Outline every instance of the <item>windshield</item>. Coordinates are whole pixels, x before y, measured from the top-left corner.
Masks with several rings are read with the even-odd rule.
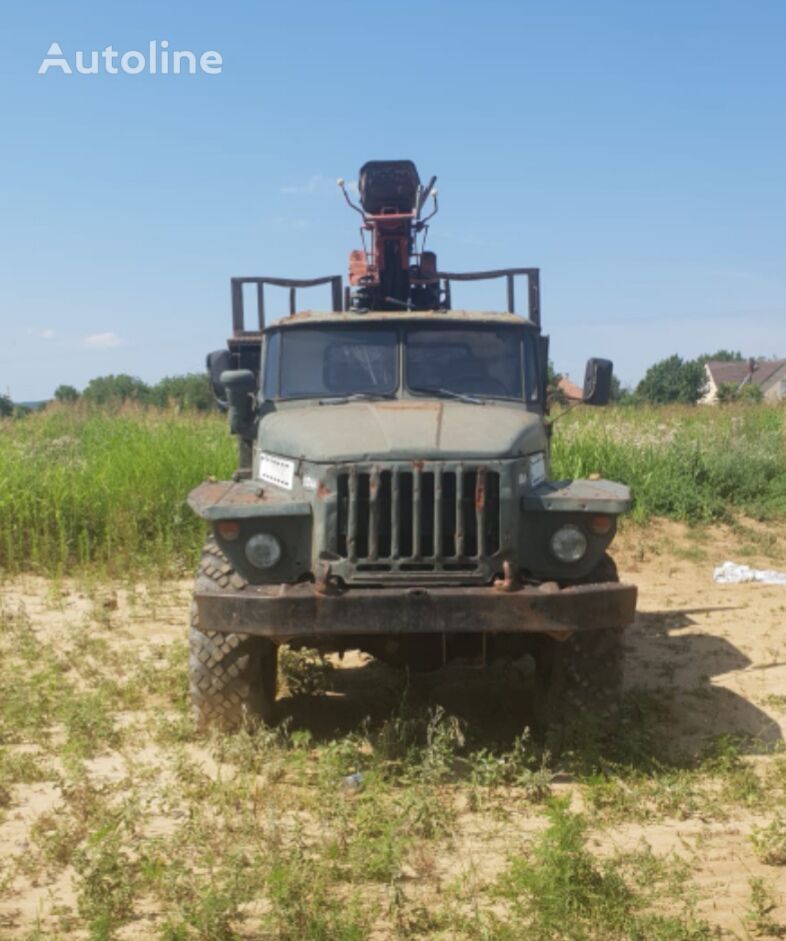
[[[396,329],[333,325],[335,326],[287,329],[269,337],[265,389],[265,397],[314,397],[325,398],[358,395],[392,396],[398,385],[398,333]],[[278,385],[278,396],[269,386]]]
[[[446,324],[426,327],[411,327],[406,332],[405,359],[405,373],[408,387],[412,392],[485,397],[522,398],[521,330],[505,326],[485,324],[458,327]]]
[[[337,403],[357,399],[396,396],[402,374],[409,394],[462,399],[468,401],[496,398],[532,401],[537,398],[537,370],[535,364],[535,334],[514,325],[487,323],[466,324],[447,323],[405,324],[336,324],[292,327],[267,334],[264,398],[316,398]]]

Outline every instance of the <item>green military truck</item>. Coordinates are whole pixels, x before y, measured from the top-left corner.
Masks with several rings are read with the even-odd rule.
[[[214,390],[238,440],[238,467],[231,481],[207,481],[190,493],[189,504],[211,527],[196,580],[190,631],[190,691],[198,722],[232,727],[249,720],[274,720],[279,644],[337,652],[358,648],[386,662],[411,669],[432,669],[457,658],[494,659],[532,654],[537,668],[533,721],[541,727],[564,722],[585,709],[603,719],[615,715],[623,679],[622,633],[635,616],[636,588],[620,583],[608,551],[619,515],[630,508],[630,492],[621,484],[598,479],[553,481],[550,474],[547,372],[548,340],[541,331],[538,269],[522,268],[456,274],[439,271],[435,255],[422,247],[428,220],[438,208],[433,179],[424,187],[410,161],[371,161],[360,170],[360,207],[343,191],[348,203],[360,214],[364,247],[350,255],[349,288],[337,276],[305,280],[259,277],[232,278],[233,333],[226,348],[207,357]],[[478,312],[454,308],[450,296],[457,281],[501,280],[507,287],[504,311]],[[590,359],[582,398],[587,405],[604,405],[610,393],[611,362]],[[289,316],[266,324],[265,285],[283,287],[289,294]],[[320,287],[332,295],[328,311],[298,310],[297,290]],[[526,280],[526,313],[516,313],[515,284]],[[257,311],[256,329],[246,330],[245,314],[250,291]]]

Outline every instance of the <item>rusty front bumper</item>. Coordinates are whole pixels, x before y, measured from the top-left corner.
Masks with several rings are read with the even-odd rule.
[[[311,638],[369,634],[494,633],[546,632],[558,633],[628,626],[634,619],[637,594],[636,586],[610,583],[571,587],[560,590],[552,583],[552,591],[530,586],[507,592],[488,587],[474,588],[351,589],[337,594],[321,594],[309,582],[295,585],[247,586],[243,590],[211,591],[196,593],[200,622],[208,630],[262,635],[281,642]]]

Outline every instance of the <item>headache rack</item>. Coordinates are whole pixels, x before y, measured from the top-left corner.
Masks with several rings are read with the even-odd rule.
[[[298,311],[297,302],[298,290],[330,285],[331,312],[340,313],[350,310],[349,289],[345,289],[340,274],[310,279],[291,279],[262,276],[231,278],[232,335],[227,344],[233,359],[234,368],[248,368],[258,375],[260,364],[260,342],[266,323],[265,285],[288,290],[288,312],[291,317]],[[524,276],[527,280],[527,317],[535,326],[540,326],[540,295],[539,268],[505,268],[485,271],[452,273],[436,272],[433,278],[421,282],[413,279],[413,284],[439,283],[444,305],[434,314],[451,309],[451,282],[506,279],[506,311],[516,314],[515,277]],[[246,285],[255,286],[256,326],[247,330],[246,317]]]
[[[275,277],[231,277],[232,335],[234,339],[255,338],[264,330],[266,324],[265,285],[288,289],[288,310],[290,317],[297,312],[297,290],[330,285],[332,312],[339,313],[349,310],[341,275],[334,275],[311,279],[287,279]],[[413,283],[433,283],[440,281],[448,302],[440,310],[448,310],[451,306],[451,282],[506,279],[506,312],[515,313],[515,277],[522,276],[527,278],[527,318],[536,325],[540,325],[540,301],[539,268],[506,268],[475,272],[436,272],[433,278],[420,280]],[[255,285],[257,322],[256,327],[250,330],[246,328],[244,285]]]

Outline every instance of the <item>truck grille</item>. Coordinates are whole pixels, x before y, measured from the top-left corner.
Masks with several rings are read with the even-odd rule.
[[[420,466],[409,463],[404,465],[361,467],[355,466],[339,472],[337,478],[337,517],[335,553],[354,563],[357,571],[474,571],[481,560],[496,553],[500,546],[500,474],[482,466],[451,469],[425,463]]]

